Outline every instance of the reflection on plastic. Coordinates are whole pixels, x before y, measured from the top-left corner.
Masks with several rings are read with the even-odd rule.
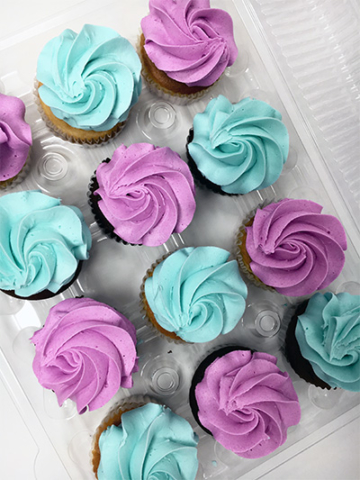
[[[13,344],[13,350],[16,356],[20,359],[25,362],[30,366],[32,365],[32,362],[35,356],[35,346],[31,343],[30,339],[36,330],[39,328],[31,326],[22,329],[15,338]]]
[[[311,402],[316,406],[322,409],[330,409],[334,407],[339,401],[343,393],[342,389],[330,389],[332,390],[323,389],[314,385],[310,385],[308,391],[308,395]]]
[[[76,407],[75,403],[70,400],[66,400],[61,407],[59,406],[56,395],[52,390],[44,389],[43,392],[44,409],[46,413],[50,418],[57,419],[69,419],[77,414]]]
[[[144,366],[141,372],[141,375],[148,386],[154,393],[164,395],[170,395],[176,392],[181,387],[180,367],[177,361],[168,354],[163,354],[150,359]]]
[[[265,337],[267,338],[275,336],[279,331],[281,323],[278,308],[274,303],[266,301],[248,305],[243,321],[243,325],[250,330],[250,332],[259,337]]]

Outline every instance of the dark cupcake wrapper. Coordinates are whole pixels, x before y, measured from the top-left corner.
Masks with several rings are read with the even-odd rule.
[[[44,290],[36,294],[26,297],[20,296],[16,294],[14,290],[0,290],[4,293],[14,298],[33,301],[49,299],[64,292],[66,290],[75,282],[79,275],[81,270],[83,261],[79,261],[78,266],[72,279],[66,284],[62,287],[56,292],[54,293],[48,290]]]
[[[315,373],[309,361],[302,356],[300,348],[295,335],[295,331],[298,319],[298,317],[304,313],[308,304],[309,300],[306,300],[298,305],[291,319],[287,329],[284,347],[284,354],[294,371],[304,380],[309,383],[321,388],[330,390],[332,387],[318,377]]]
[[[209,180],[202,174],[198,168],[196,163],[190,154],[188,146],[193,140],[194,136],[194,131],[192,127],[187,138],[186,151],[188,161],[188,165],[195,181],[197,186],[201,187],[206,188],[217,194],[224,196],[233,197],[241,196],[242,194],[235,194],[228,193],[222,190],[220,186],[214,183]]]
[[[242,350],[254,352],[254,350],[238,345],[231,345],[218,348],[214,351],[210,352],[206,358],[201,362],[195,371],[192,380],[189,392],[189,403],[194,417],[196,421],[203,430],[207,433],[212,436],[212,432],[202,425],[199,419],[199,409],[196,398],[195,393],[196,386],[203,380],[205,373],[206,369],[217,359],[222,357],[227,354],[233,351]]]
[[[96,176],[96,170],[91,178],[89,185],[88,198],[88,202],[90,206],[96,222],[99,227],[105,235],[109,238],[113,239],[117,242],[126,245],[136,246],[140,246],[140,244],[133,244],[126,241],[119,236],[115,233],[113,225],[108,221],[101,211],[99,206],[99,202],[102,197],[94,192],[99,188],[99,185]],[[109,163],[111,159],[107,158],[100,163]]]

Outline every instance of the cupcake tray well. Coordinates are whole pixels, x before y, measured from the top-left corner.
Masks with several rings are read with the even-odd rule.
[[[131,6],[125,2],[96,2],[88,0],[40,21],[21,33],[0,39],[0,92],[20,97],[26,105],[26,121],[31,125],[33,137],[29,175],[22,183],[0,193],[34,189],[62,199],[63,203],[80,207],[92,234],[93,246],[77,280],[69,289],[49,300],[33,302],[11,298],[0,292],[0,377],[8,394],[8,408],[17,408],[29,438],[27,456],[34,458],[34,476],[39,480],[50,479],[48,466],[52,465],[51,480],[81,480],[93,478],[89,458],[92,436],[101,420],[114,403],[131,395],[149,395],[167,405],[190,422],[200,438],[198,479],[256,479],[359,416],[359,394],[338,390],[327,392],[307,384],[293,372],[282,352],[285,331],[294,305],[302,299],[288,298],[250,285],[246,311],[242,320],[232,332],[206,344],[177,344],[168,342],[156,334],[143,319],[139,296],[142,279],[151,264],[168,252],[184,246],[213,245],[233,251],[235,234],[245,216],[260,204],[285,197],[310,199],[324,205],[323,212],[337,216],[344,225],[348,240],[345,266],[340,276],[327,290],[359,294],[360,285],[359,228],[359,172],[355,165],[358,95],[354,78],[356,71],[355,45],[359,24],[358,5],[350,0],[336,1],[296,0],[290,4],[281,0],[212,0],[211,5],[228,11],[233,18],[235,38],[239,51],[239,57],[204,98],[186,106],[179,106],[154,96],[145,86],[121,134],[102,146],[90,147],[76,145],[58,138],[48,130],[37,109],[33,92],[37,58],[44,44],[67,28],[77,31],[86,23],[112,27],[136,46],[140,32],[140,20],[149,12],[146,0],[132,0]],[[221,93],[234,103],[247,96],[266,101],[281,112],[290,135],[290,154],[280,178],[273,186],[239,197],[225,197],[197,188],[197,208],[193,222],[181,235],[175,234],[161,247],[137,247],[119,244],[105,236],[96,225],[87,200],[88,183],[96,167],[122,143],[148,142],[160,146],[169,146],[186,160],[186,139],[195,114],[204,110],[208,101]],[[226,450],[195,423],[188,404],[188,394],[192,376],[200,361],[218,346],[238,344],[274,354],[281,369],[289,372],[300,400],[302,419],[298,426],[289,429],[287,442],[271,455],[257,460],[243,459]],[[82,295],[107,303],[129,317],[137,327],[139,366],[132,390],[121,389],[110,402],[99,410],[78,415],[74,403],[68,400],[60,409],[54,393],[41,387],[32,371],[32,361],[35,351],[28,339],[43,325],[50,308],[63,299]],[[316,25],[316,29],[307,35],[309,25]],[[347,37],[342,27],[348,24]]]

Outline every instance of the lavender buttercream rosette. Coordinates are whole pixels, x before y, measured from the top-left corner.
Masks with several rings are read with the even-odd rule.
[[[64,300],[51,308],[44,327],[36,332],[31,339],[37,349],[33,364],[33,370],[43,388],[52,389],[57,396],[59,405],[63,404],[65,400],[70,399],[76,402],[77,409],[80,414],[84,413],[88,407],[90,411],[102,407],[116,394],[120,387],[131,388],[133,384],[132,374],[138,370],[138,361],[136,351],[136,331],[134,326],[126,317],[109,306],[89,298],[75,298]]]

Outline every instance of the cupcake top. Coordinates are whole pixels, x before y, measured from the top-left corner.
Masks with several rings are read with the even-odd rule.
[[[218,358],[207,367],[203,379],[195,386],[195,395],[198,408],[198,416],[202,426],[209,430],[217,441],[229,450],[244,458],[259,458],[271,453],[286,441],[288,428],[299,423],[301,414],[299,402],[290,378],[288,374],[279,370],[276,357],[263,352],[251,352],[247,350],[235,350]]]
[[[169,332],[174,332],[179,337],[188,342],[209,342],[221,334],[225,334],[233,330],[241,318],[245,309],[247,293],[247,288],[241,277],[235,260],[228,261],[230,253],[223,249],[215,247],[190,247],[176,251],[156,266],[151,277],[147,278],[145,282],[145,297],[159,325]]]
[[[145,143],[141,143],[128,146],[122,145],[116,149],[109,163],[104,162],[97,168],[96,177],[99,187],[94,193],[101,198],[98,204],[101,211],[107,220],[114,228],[114,232],[122,239],[129,243],[151,246],[159,246],[168,240],[172,233],[180,233],[189,225],[192,220],[196,208],[194,183],[189,168],[179,155],[167,147],[158,147]]]
[[[141,92],[141,63],[132,45],[115,31],[107,27],[91,25],[84,25],[79,34],[67,29],[58,36],[48,42],[39,55],[37,67],[37,80],[42,84],[39,88],[39,96],[44,103],[51,108],[52,113],[57,117],[73,127],[84,130],[105,131],[109,130],[117,124],[126,120],[130,109],[136,102]]]
[[[33,363],[33,370],[41,385],[56,392],[60,407],[67,398],[73,400],[76,404],[79,414],[85,413],[87,406],[90,411],[99,408],[106,404],[118,391],[120,387],[131,388],[133,383],[131,374],[138,370],[136,350],[136,331],[132,323],[124,316],[111,307],[107,305],[88,298],[71,298],[63,301],[51,308],[43,328],[37,331],[31,339],[36,348],[36,353]]]
[[[150,479],[194,480],[198,469],[197,450],[198,439],[187,420],[175,414],[170,409],[153,403],[149,403],[141,407],[122,413],[120,426],[111,425],[100,436],[99,445],[101,454],[100,463],[97,474],[99,480],[117,480],[126,479],[131,480]]]
[[[278,179],[288,155],[289,147],[289,138],[286,126],[281,122],[282,117],[279,112],[266,103],[256,99],[246,98],[233,105],[226,97],[221,95],[209,102],[204,112],[194,116],[193,139],[188,145],[189,154],[203,176],[214,184],[220,187],[223,192],[231,194],[245,194],[257,189],[262,189],[271,185]]]
[[[171,0],[149,0],[150,14],[141,20],[141,25],[145,38],[145,49],[148,56],[158,69],[163,71],[171,78],[186,85],[206,87],[212,85],[221,75],[227,67],[233,64],[237,56],[237,48],[234,40],[232,19],[228,13],[220,9],[210,8],[210,0],[179,0],[175,2]]]
[[[0,289],[7,290],[14,290],[16,295],[27,297],[46,290],[55,293],[72,280],[77,269],[79,260],[86,260],[91,246],[91,234],[79,209],[75,207],[62,205],[60,200],[43,194],[38,191],[23,191],[4,195],[0,199]]]
[[[317,293],[309,301],[304,313],[298,317],[295,334],[302,356],[308,360],[317,376],[333,388],[339,387],[351,391],[360,391],[360,295],[352,295],[348,293],[341,293],[337,295],[329,292],[323,294]]]
[[[264,284],[274,287],[277,292],[290,296],[299,296],[308,295],[326,287],[338,277],[344,265],[345,259],[344,251],[347,247],[346,235],[343,227],[338,219],[330,215],[321,214],[322,206],[308,200],[285,199],[257,210],[254,219],[252,226],[246,227],[246,248],[251,260],[250,266],[252,271]]]
[[[0,93],[0,182],[5,181],[17,175],[23,167],[26,161],[32,141],[31,127],[24,121],[25,111],[25,106],[22,100],[16,97],[8,96]]]

